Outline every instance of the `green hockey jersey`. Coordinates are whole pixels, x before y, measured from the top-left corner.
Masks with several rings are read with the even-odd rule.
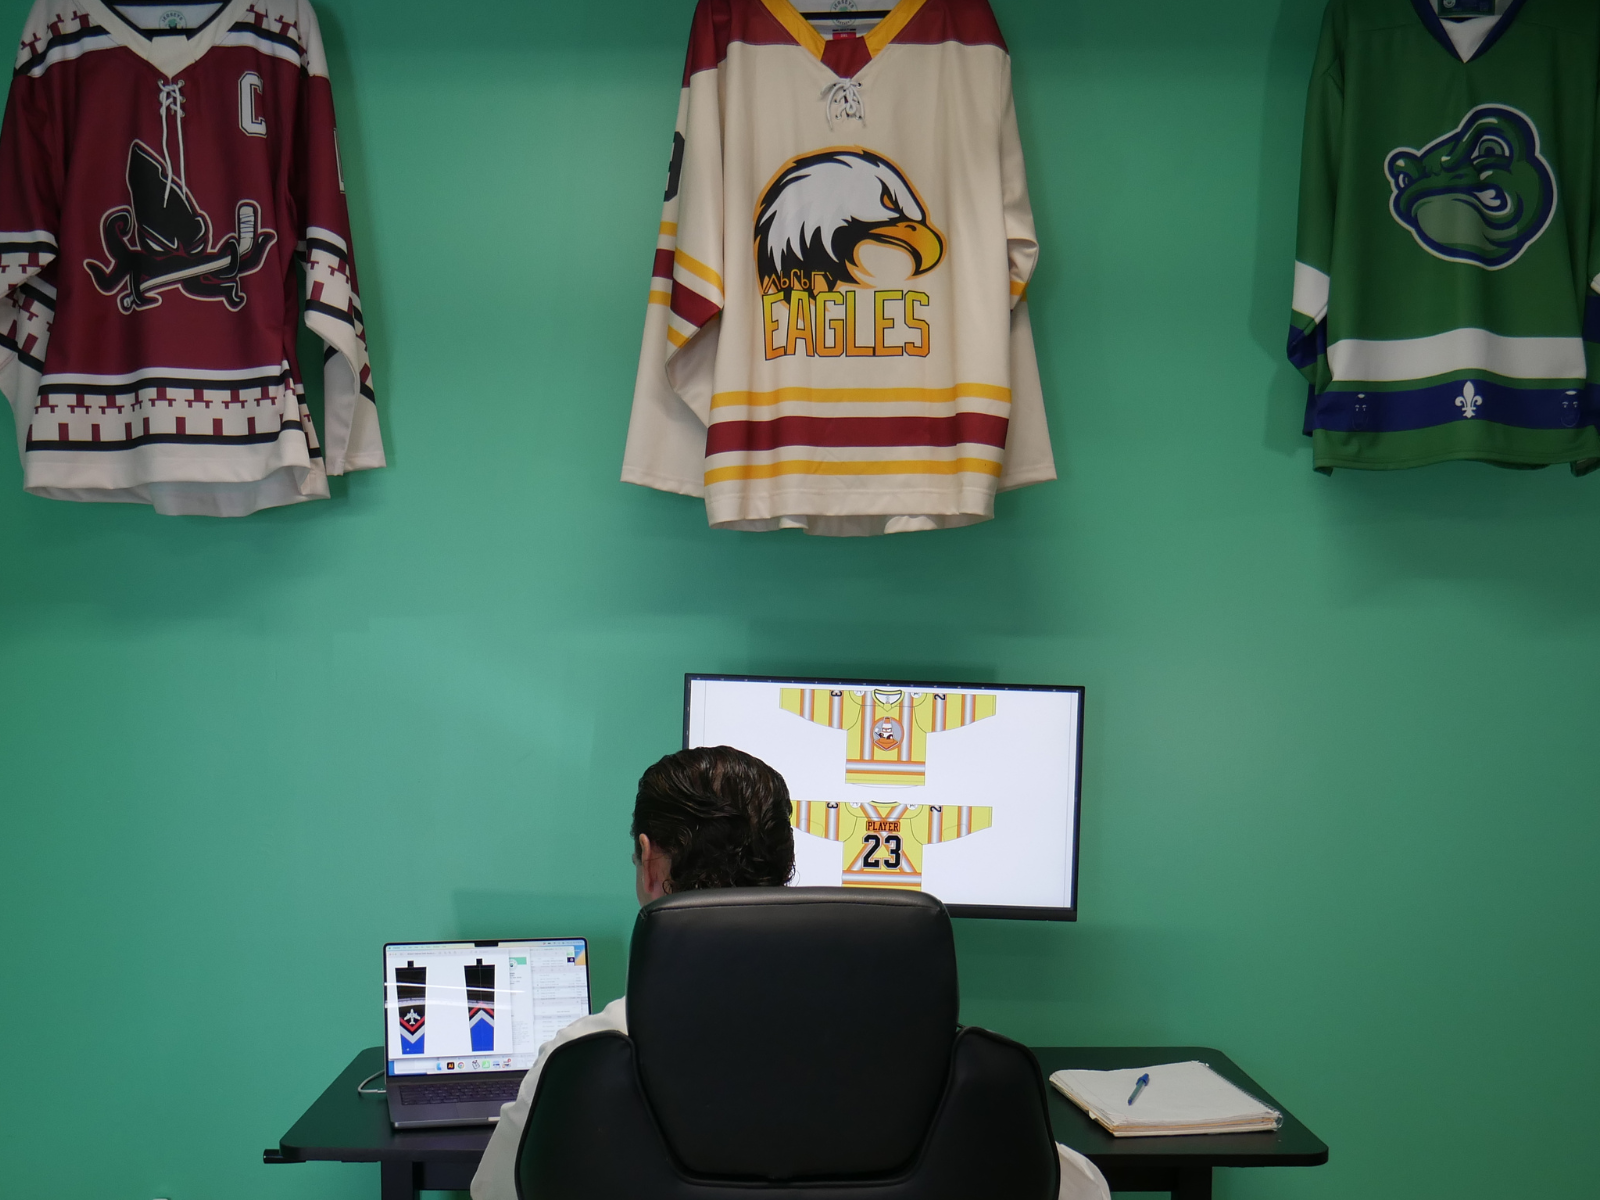
[[[1597,200],[1597,70],[1600,66],[1600,2],[1588,0],[1330,0],[1309,92],[1303,151],[1298,239],[1289,357],[1310,383],[1304,430],[1313,437],[1315,468],[1394,469],[1464,458],[1520,468],[1567,462],[1580,474],[1600,465],[1596,383],[1600,376],[1600,204]]]

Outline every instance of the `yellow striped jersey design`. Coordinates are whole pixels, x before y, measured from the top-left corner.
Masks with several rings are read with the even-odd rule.
[[[794,803],[790,822],[798,831],[843,844],[842,885],[920,890],[923,884],[922,857],[924,846],[955,840],[991,827],[992,809],[986,806],[941,806],[890,804],[845,804],[811,801]]]
[[[996,714],[997,697],[990,694],[873,689],[869,690],[780,688],[780,708],[809,721],[846,732],[846,779],[847,783],[884,786],[918,786],[925,783],[929,735],[959,728]]]

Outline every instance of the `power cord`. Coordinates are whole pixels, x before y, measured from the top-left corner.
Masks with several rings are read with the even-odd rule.
[[[359,1095],[386,1095],[386,1088],[380,1089],[369,1089],[366,1085],[386,1073],[381,1069],[362,1080],[358,1085],[357,1091]]]

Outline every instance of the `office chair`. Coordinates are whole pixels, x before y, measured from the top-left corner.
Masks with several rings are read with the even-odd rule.
[[[519,1151],[517,1174],[521,1200],[740,1200],[773,1191],[800,1200],[1056,1200],[1059,1172],[1040,1067],[1026,1047],[980,1028],[959,1028],[957,975],[950,919],[940,902],[920,893],[832,888],[752,888],[700,891],[665,897],[640,911],[632,935],[627,1003],[629,1034],[601,1032],[566,1043],[551,1053],[540,1078]]]

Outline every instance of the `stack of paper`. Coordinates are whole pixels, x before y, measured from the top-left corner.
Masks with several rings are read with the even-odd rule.
[[[1051,1074],[1049,1082],[1116,1137],[1271,1131],[1281,1127],[1282,1113],[1263,1104],[1198,1061],[1109,1071],[1061,1070]],[[1148,1083],[1138,1086],[1143,1076],[1148,1076]]]

